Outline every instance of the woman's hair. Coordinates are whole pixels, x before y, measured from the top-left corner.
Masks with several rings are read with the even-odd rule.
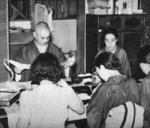
[[[118,36],[118,31],[114,28],[110,28],[112,27],[108,28],[105,30],[104,30],[103,34],[104,38],[107,34],[113,34],[116,38],[117,40]]]
[[[62,74],[62,72],[61,68],[57,59],[53,54],[49,53],[43,53],[39,55],[34,61],[31,66],[31,77],[32,83],[40,84],[39,83],[41,82],[39,81],[45,80],[49,80],[53,82],[53,83],[57,83],[59,81]]]
[[[106,46],[105,41],[105,36],[108,34],[113,34],[117,40],[119,36],[118,33],[118,31],[114,28],[110,27],[106,29],[105,28],[102,34],[101,39],[100,39],[102,43],[101,46],[102,48]],[[115,43],[118,44],[118,41]]]
[[[137,58],[139,63],[146,63],[150,64],[150,45],[146,45],[142,47],[141,47],[139,51],[138,50]]]
[[[95,61],[95,65],[96,67],[100,67],[100,65],[102,65],[106,68],[112,70],[119,70],[120,68],[120,64],[119,60],[113,53],[109,52],[104,52],[100,54],[96,57]]]

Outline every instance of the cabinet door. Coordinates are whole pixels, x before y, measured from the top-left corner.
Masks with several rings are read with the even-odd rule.
[[[91,72],[92,69],[94,65],[94,60],[96,55],[98,51],[98,29],[99,31],[98,27],[99,29],[98,22],[98,16],[94,16],[93,14],[93,16],[87,15],[86,20],[86,48],[85,46],[86,50],[85,49],[86,53],[86,72]]]
[[[140,50],[142,39],[143,41],[143,33],[141,32],[133,32],[135,33],[131,32],[132,33],[127,32],[129,33],[124,33],[123,36],[124,44],[124,48],[126,51],[130,62],[132,75],[134,75],[134,69],[135,71],[138,66],[137,59],[137,55],[139,48]]]
[[[111,16],[106,16],[106,28],[111,27],[115,28],[119,31],[122,31],[123,26],[122,21],[123,23],[122,18],[122,16],[117,15],[113,15]]]
[[[123,18],[123,25],[124,23],[123,28],[124,26],[123,30],[126,31],[139,31],[144,29],[145,25],[144,16],[146,15],[142,14],[142,15],[137,14],[135,15],[125,15]]]

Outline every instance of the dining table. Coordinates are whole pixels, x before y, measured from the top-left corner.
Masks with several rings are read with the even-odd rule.
[[[83,114],[79,114],[75,112],[69,108],[68,109],[68,121],[67,119],[66,124],[74,123],[77,124],[76,126],[78,127],[77,125],[82,125],[83,121],[85,123],[87,118],[86,115],[86,108],[91,97],[92,93],[93,87],[97,87],[94,85],[95,86],[91,86],[91,83],[87,85],[86,85],[82,83],[72,83],[66,80],[76,93],[81,100],[83,101],[85,108],[85,112]],[[13,85],[16,85],[14,84],[21,86],[21,84],[23,88],[18,94],[18,95],[17,99],[12,102],[9,106],[2,106],[0,101],[0,128],[16,128],[16,126],[19,114],[19,97],[22,92],[23,91],[30,88],[30,84],[28,81],[27,86],[27,87],[25,90],[26,83],[12,82]],[[1,87],[1,82],[0,84],[0,89]],[[10,82],[9,82],[10,84],[12,83]]]

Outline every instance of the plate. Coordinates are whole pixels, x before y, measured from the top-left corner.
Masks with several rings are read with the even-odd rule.
[[[88,78],[92,77],[92,74],[88,73],[84,73],[86,74],[78,74],[78,77],[84,78]]]

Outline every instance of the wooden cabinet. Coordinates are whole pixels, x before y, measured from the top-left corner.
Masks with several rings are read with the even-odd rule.
[[[136,57],[137,53],[143,42],[143,37],[145,30],[145,14],[141,14],[123,15],[99,15],[85,14],[84,16],[83,12],[78,18],[78,29],[82,27],[84,28],[85,27],[86,28],[82,30],[78,30],[81,34],[77,36],[78,42],[78,49],[80,49],[79,54],[80,55],[78,59],[83,61],[78,62],[78,68],[77,68],[79,73],[91,72],[91,70],[94,64],[93,64],[95,56],[97,53],[99,49],[103,48],[104,44],[101,40],[101,35],[103,30],[109,27],[113,27],[117,29],[119,33],[119,43],[118,45],[125,49],[127,53],[131,66],[132,70],[132,74],[134,74],[134,70],[137,66],[137,59]],[[80,36],[85,36],[83,37]]]

